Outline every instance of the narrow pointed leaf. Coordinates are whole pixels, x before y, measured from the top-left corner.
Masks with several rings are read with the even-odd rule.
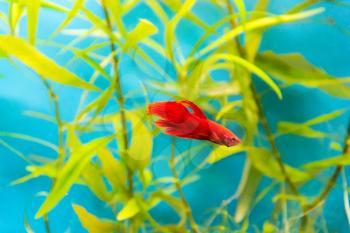
[[[115,222],[111,220],[97,218],[97,217],[87,211],[84,207],[75,204],[74,203],[73,208],[79,219],[84,228],[89,232],[94,233],[112,233],[117,231],[121,231],[121,227]]]
[[[43,215],[47,213],[58,204],[60,200],[64,197],[71,187],[81,174],[83,170],[90,160],[96,153],[99,148],[106,146],[106,144],[114,138],[114,136],[110,136],[97,139],[90,142],[79,147],[73,151],[71,156],[58,175],[57,179],[52,189],[43,204],[42,204],[35,217],[38,218],[42,217]]]
[[[29,0],[31,1],[27,1],[27,5],[28,23],[28,36],[29,42],[33,45],[35,45],[37,29],[39,17],[40,3],[41,0]]]
[[[120,221],[122,221],[133,217],[140,212],[140,209],[138,205],[137,200],[134,199],[136,198],[133,198],[129,200],[118,214],[117,216],[117,220]]]
[[[72,86],[86,89],[91,90],[98,90],[98,88],[91,84],[81,79],[74,74],[70,72],[64,68],[60,66],[37,50],[32,46],[23,40],[13,36],[0,35],[0,49],[6,52],[7,54],[15,57],[27,66],[43,77],[59,83],[64,85],[68,85]]]

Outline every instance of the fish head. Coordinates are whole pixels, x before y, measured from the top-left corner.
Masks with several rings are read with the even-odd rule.
[[[228,133],[230,134],[225,134],[223,138],[223,144],[228,147],[234,146],[241,143],[241,141],[237,136],[232,133]]]

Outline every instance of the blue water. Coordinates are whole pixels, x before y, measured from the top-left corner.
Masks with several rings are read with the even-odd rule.
[[[311,62],[334,76],[350,76],[350,36],[343,33],[338,29],[324,23],[327,17],[332,17],[338,24],[349,30],[350,8],[342,8],[325,3],[326,13],[305,23],[292,24],[275,27],[265,34],[261,50],[272,50],[278,53],[300,52]],[[17,62],[13,66],[4,60],[0,60],[0,120],[0,131],[24,133],[56,143],[57,128],[52,124],[23,115],[27,111],[35,111],[52,115],[52,109],[45,88],[36,76]],[[17,186],[9,186],[10,182],[27,174],[25,170],[26,163],[7,149],[0,146],[0,233],[24,232],[23,220],[26,215],[35,232],[45,232],[42,220],[34,220],[33,217],[43,200],[37,193],[49,190],[50,184],[48,178],[38,178]],[[242,154],[230,157],[214,165],[208,166],[200,173],[201,179],[184,190],[197,220],[203,220],[212,208],[221,204],[222,200],[229,197],[237,188],[245,158]],[[284,90],[284,100],[279,102],[272,92],[264,97],[263,105],[273,129],[277,120],[284,120],[301,122],[318,115],[349,106],[349,101],[335,98],[315,89],[306,89],[299,86],[294,86]],[[92,196],[86,188],[79,186],[74,187],[56,209],[49,215],[52,232],[85,232],[71,208],[72,203],[78,203],[86,206],[88,210],[99,216],[113,217],[104,204]],[[314,140],[296,137],[283,137],[277,141],[284,160],[291,165],[298,166],[306,162],[336,155],[329,149],[327,140]],[[342,199],[342,188],[336,187],[327,200],[325,215],[330,232],[349,232]],[[128,58],[124,58],[121,63],[121,76],[125,92],[140,86],[139,81],[145,78],[161,78],[155,73],[144,73]],[[73,88],[63,88],[56,88],[60,97],[61,113],[65,120],[73,119],[81,91]],[[46,39],[61,22],[63,15],[49,10],[41,10],[38,38]],[[27,155],[40,155],[50,157],[55,155],[53,151],[35,144],[13,139],[4,138],[5,141]],[[184,23],[180,25],[179,31],[181,46],[185,51],[190,49],[201,34],[200,30],[193,29],[193,25]],[[320,128],[336,135],[341,144],[350,114],[345,115],[321,125]],[[146,7],[138,7],[124,18],[129,31],[137,24],[138,18],[146,18],[158,25],[161,23]],[[271,204],[269,199],[265,199],[252,211],[251,222],[261,227],[262,222],[270,216]],[[221,18],[225,12],[209,8],[204,4],[200,4],[193,9],[198,15],[205,16],[205,22],[212,23]],[[44,53],[53,58],[60,64],[64,65],[73,54],[67,53],[57,57],[58,48],[44,46],[39,43],[39,47]],[[281,13],[300,1],[293,0],[271,0],[270,12]],[[75,62],[69,69],[85,79],[91,76],[94,70],[80,62]],[[174,221],[171,210],[160,207],[152,211],[164,223]],[[323,187],[319,182],[306,188],[305,193],[315,195]],[[77,19],[67,28],[88,28],[87,23]],[[157,177],[169,172],[160,164],[152,168]],[[88,0],[87,6],[97,14],[103,15],[97,5]],[[72,38],[68,36],[58,36],[55,42],[67,44]],[[141,93],[137,98],[127,102],[129,108],[138,101],[143,101]],[[170,138],[162,137],[155,140],[158,145],[168,142]],[[21,23],[21,35],[25,36],[25,18]],[[155,93],[150,93],[155,101],[165,97]],[[7,7],[5,3],[0,3],[0,10],[6,11]],[[181,140],[182,146],[190,146],[191,142]],[[164,150],[160,146],[156,146],[154,154]],[[83,47],[94,41],[92,40],[78,45]],[[255,1],[247,1],[249,10]],[[170,68],[166,70],[170,75],[174,75],[174,71]],[[98,85],[102,87],[107,84],[99,81]],[[232,214],[235,203],[229,206]],[[157,40],[162,41],[161,36],[154,36]],[[55,1],[64,5],[67,1]],[[5,33],[1,24],[0,33]],[[259,189],[264,188],[265,180]]]

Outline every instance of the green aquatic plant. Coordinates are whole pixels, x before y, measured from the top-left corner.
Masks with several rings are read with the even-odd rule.
[[[248,11],[243,0],[225,1],[176,0],[166,1],[147,0],[143,1],[133,0],[129,1],[109,0],[92,1],[102,14],[98,15],[95,10],[87,8],[85,0],[75,0],[70,7],[47,0],[7,0],[0,3],[8,5],[8,12],[0,12],[4,35],[0,35],[0,56],[12,63],[18,61],[34,72],[46,88],[53,107],[53,117],[37,112],[27,112],[28,116],[57,124],[57,146],[46,140],[14,132],[0,132],[0,144],[27,161],[28,174],[12,183],[17,185],[40,176],[49,177],[52,186],[35,216],[44,219],[46,231],[50,233],[50,225],[55,219],[49,218],[49,214],[75,185],[84,185],[113,212],[115,218],[107,219],[98,217],[89,212],[87,207],[76,204],[72,206],[83,227],[90,232],[243,232],[255,228],[249,224],[249,216],[253,208],[272,192],[273,214],[256,232],[316,232],[315,223],[323,220],[322,205],[333,188],[344,167],[350,164],[349,153],[350,128],[344,141],[335,141],[333,136],[313,127],[345,114],[347,108],[315,117],[304,122],[277,122],[277,128],[273,130],[261,100],[271,90],[279,100],[283,102],[283,89],[297,84],[307,88],[316,88],[332,96],[346,99],[350,98],[349,78],[336,78],[311,64],[299,53],[281,55],[270,51],[260,53],[259,48],[265,31],[278,25],[303,21],[323,13],[325,9],[314,6],[321,1],[313,0],[303,1],[285,13],[276,15],[268,11],[269,0],[257,0],[254,10]],[[196,156],[208,145],[204,142],[177,153],[175,137],[165,157],[153,155],[153,140],[161,133],[152,126],[150,117],[146,115],[146,106],[152,93],[159,93],[176,100],[187,99],[199,104],[205,111],[224,123],[236,121],[245,132],[242,145],[228,148],[220,146],[211,147],[208,157],[191,171],[186,173],[178,167],[185,156]],[[239,153],[244,153],[247,157],[238,191],[220,204],[205,221],[197,221],[182,188],[200,179],[198,172],[207,164],[212,164]],[[328,147],[338,152],[338,157],[311,162],[295,168],[285,162],[275,140],[286,135],[311,138],[332,138]],[[135,103],[134,93],[124,91],[121,78],[121,59],[129,57],[147,75],[142,81],[140,91],[145,99],[140,103]],[[62,104],[57,93],[57,86],[72,86],[82,91],[78,108],[73,120],[67,121],[61,117]],[[55,159],[27,157],[17,147],[6,142],[6,138],[15,138],[48,147],[58,155]],[[42,40],[36,38],[42,10],[59,12],[62,16],[62,22],[48,39]],[[182,51],[177,30],[184,21],[202,31],[201,36],[189,51]],[[123,17],[139,6],[147,8],[158,18],[160,24],[141,18],[132,29],[126,27]],[[309,183],[319,179],[318,174],[329,169],[335,169],[320,193],[314,197],[305,196],[300,189]],[[172,207],[180,220],[172,224],[163,224],[149,212],[161,203]],[[222,18],[212,25],[208,24],[192,10],[198,3],[222,12]],[[59,64],[40,50],[38,45],[59,48],[61,53],[72,53],[71,59],[64,65]],[[78,60],[95,70],[91,77],[83,79],[70,71],[70,65]],[[156,177],[151,167],[160,160],[166,160],[171,173],[167,176]],[[216,81],[212,76],[212,70],[223,70],[231,77],[226,81]],[[65,29],[73,20],[82,20],[88,23],[89,28]],[[59,35],[69,35],[75,38],[68,44],[61,44],[54,39]],[[263,177],[269,177],[269,184],[258,194],[258,189]],[[227,207],[233,200],[237,200],[235,211],[229,211]],[[346,197],[348,186],[343,172],[343,187]],[[110,106],[118,106],[117,111],[106,113],[106,109]],[[18,27],[26,25],[26,36],[22,36]],[[267,89],[261,91],[256,85],[260,80]],[[24,226],[28,232],[33,232],[26,218]],[[103,88],[97,85],[100,79],[109,85]],[[82,48],[79,43],[89,40],[89,45]],[[126,107],[126,101],[133,101],[132,107]],[[169,66],[174,70],[175,75],[170,75]],[[170,65],[161,66],[159,59]],[[109,54],[101,53],[101,49],[107,49]],[[85,135],[93,135],[87,142]],[[263,145],[256,140],[264,141]]]

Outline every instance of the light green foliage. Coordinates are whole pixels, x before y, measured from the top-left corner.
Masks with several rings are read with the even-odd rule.
[[[45,176],[53,183],[35,218],[46,218],[75,185],[83,186],[104,203],[108,212],[114,214],[108,219],[102,219],[87,211],[88,207],[73,204],[73,209],[85,229],[92,233],[107,232],[190,232],[201,233],[224,232],[250,232],[255,227],[257,232],[269,233],[280,232],[297,232],[299,225],[308,232],[317,232],[315,227],[322,216],[313,209],[322,209],[322,204],[336,181],[329,179],[319,197],[305,197],[301,188],[316,180],[322,171],[336,167],[335,180],[341,168],[350,164],[350,158],[344,147],[350,143],[350,136],[345,143],[336,136],[337,132],[329,133],[315,128],[344,114],[348,109],[324,113],[302,122],[276,121],[276,129],[271,127],[261,100],[266,92],[261,93],[255,86],[253,75],[263,82],[279,101],[283,101],[282,90],[296,84],[304,88],[316,88],[334,97],[350,98],[349,78],[335,78],[309,62],[300,53],[278,54],[270,51],[258,52],[265,31],[282,24],[297,23],[324,12],[324,8],[313,8],[314,0],[303,1],[285,13],[277,15],[268,11],[270,0],[258,0],[252,11],[245,0],[200,1],[196,0],[143,1],[99,0],[96,5],[102,9],[88,9],[87,0],[72,0],[69,8],[47,0],[8,0],[8,14],[0,13],[0,18],[7,34],[0,35],[0,56],[10,61],[14,58],[33,71],[47,88],[53,108],[52,115],[27,111],[25,115],[57,125],[57,145],[40,138],[13,132],[0,132],[0,144],[26,161],[28,174],[11,183],[17,185],[35,178]],[[243,130],[242,144],[230,148],[201,142],[177,154],[175,139],[159,154],[155,154],[159,145],[154,144],[154,140],[161,132],[150,124],[154,119],[147,115],[145,104],[150,102],[157,93],[176,100],[185,99],[193,101],[222,124],[237,123]],[[203,222],[198,222],[182,188],[200,179],[199,171],[206,166],[215,166],[230,156],[244,156],[246,160],[240,182],[235,193],[212,209],[211,216]],[[337,156],[307,163],[297,168],[287,163],[277,144],[279,137],[289,135],[329,140],[329,151],[337,152]],[[62,119],[60,113],[62,108],[56,88],[51,87],[49,80],[63,86],[72,86],[83,90],[75,116],[68,121]],[[130,80],[122,80],[120,61],[125,58],[131,59],[145,75],[141,77],[142,88],[127,92],[123,84]],[[53,11],[62,17],[61,22],[50,38],[40,42],[37,37],[38,26],[44,11]],[[45,156],[28,156],[5,140],[9,138],[22,140],[49,148],[58,156],[54,159],[49,159]],[[254,226],[250,214],[256,205],[267,198],[274,207],[273,215],[260,226]],[[135,7],[146,7],[159,19],[160,26],[150,18],[137,18],[134,28],[125,27],[125,18]],[[68,52],[72,55],[65,66],[60,66],[36,47],[39,43],[61,49],[57,56]],[[202,33],[195,44],[183,50],[179,36],[181,28],[189,24]],[[170,224],[163,224],[152,215],[158,205],[167,205],[178,217],[178,221]],[[211,25],[206,24],[207,20],[196,14],[200,3],[222,13],[221,19]],[[95,71],[87,82],[68,70],[78,60]],[[54,40],[59,35],[75,37],[67,44],[57,44]],[[66,29],[77,19],[82,20],[89,26],[82,28]],[[216,81],[215,71],[229,73],[229,81]],[[27,38],[21,38],[18,32],[22,23],[26,23]],[[162,176],[153,170],[160,165],[171,172]],[[31,228],[29,221],[25,218],[24,225],[27,232],[38,231]],[[144,102],[133,98],[138,93],[144,93]],[[106,84],[102,90],[97,87],[101,78]],[[209,150],[208,156],[198,163],[198,158]],[[198,165],[192,169],[189,165],[192,160]],[[80,44],[89,41],[89,46],[81,48]],[[344,193],[348,190],[345,179],[343,183]],[[169,66],[175,70],[175,76],[169,72]],[[304,222],[299,217],[305,215],[308,221]],[[117,111],[108,112],[110,105]],[[87,141],[86,134],[94,135]],[[57,221],[50,216],[49,223]],[[262,180],[269,185],[262,187]],[[208,190],[208,196],[214,190]]]
[[[120,221],[122,221],[130,218],[134,216],[138,213],[139,213],[140,209],[138,205],[137,200],[134,198],[133,198],[129,200],[118,214],[117,216],[117,220]]]
[[[315,118],[302,123],[298,123],[284,122],[282,121],[278,123],[278,128],[277,130],[278,132],[277,136],[279,136],[289,134],[293,134],[305,137],[316,138],[320,138],[325,137],[328,135],[327,134],[309,127],[326,122],[330,120],[339,116],[345,112],[345,110],[339,110],[330,113],[319,116]]]
[[[112,140],[111,136],[107,137],[96,139],[86,144],[82,145],[78,147],[73,150],[68,161],[58,173],[57,176],[57,180],[54,184],[53,187],[45,201],[37,212],[36,217],[37,218],[41,217],[53,208],[64,196],[68,192],[70,188],[79,177],[81,173],[86,166],[89,162],[92,156],[96,155],[97,150],[102,147],[106,146],[107,143]]]
[[[82,80],[74,74],[70,72],[64,68],[60,66],[29,44],[23,40],[13,36],[0,35],[0,48],[7,54],[15,57],[31,69],[36,72],[44,78],[47,78],[64,85],[68,85],[91,90],[98,90],[98,88]]]
[[[73,208],[78,217],[79,217],[80,221],[85,229],[89,232],[102,233],[111,233],[115,232],[116,229],[118,229],[117,223],[110,220],[100,219],[88,212],[84,207],[77,205],[73,205]]]
[[[328,74],[324,71],[314,66],[305,60],[305,58],[300,54],[291,54],[279,55],[272,52],[266,52],[258,55],[256,61],[258,66],[262,68],[269,73],[275,78],[285,82],[288,84],[297,84],[309,87],[315,88],[319,88],[329,94],[337,97],[346,98],[350,98],[350,87],[345,84],[350,82],[349,78],[338,79]]]

